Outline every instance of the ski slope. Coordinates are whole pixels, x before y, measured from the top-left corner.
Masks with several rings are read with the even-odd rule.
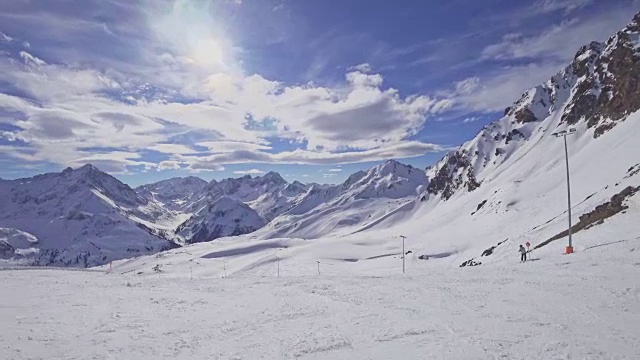
[[[317,276],[314,260],[282,255],[279,278],[275,261],[261,267],[261,272],[241,266],[249,264],[252,251],[230,251],[238,246],[221,243],[198,244],[170,251],[168,255],[143,257],[114,264],[113,270],[27,269],[0,271],[3,287],[0,314],[0,359],[62,358],[67,359],[327,359],[344,358],[377,359],[401,358],[442,359],[636,359],[640,357],[640,237],[612,243],[596,242],[572,256],[542,249],[528,262],[520,265],[515,248],[508,260],[471,268],[444,268],[429,261],[408,260],[407,275],[401,275],[400,258],[379,258],[377,266],[387,272],[373,276],[364,270],[321,263],[321,276]],[[270,250],[282,252],[305,247],[294,240],[272,241]],[[227,261],[227,278],[223,278],[222,262]],[[227,250],[225,257],[216,257],[213,253]],[[271,252],[266,246],[255,253]],[[161,263],[161,273],[151,269]]]

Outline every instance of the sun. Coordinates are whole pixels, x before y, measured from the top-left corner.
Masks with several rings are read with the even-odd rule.
[[[189,63],[215,72],[228,71],[234,68],[233,43],[231,37],[224,31],[225,27],[218,18],[215,11],[205,2],[194,2],[182,0],[176,0],[170,7],[155,7],[155,12],[150,12],[149,21],[152,28],[160,41],[173,53],[180,56]]]

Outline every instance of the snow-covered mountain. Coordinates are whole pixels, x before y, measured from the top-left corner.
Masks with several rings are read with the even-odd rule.
[[[139,196],[128,186],[89,164],[77,169],[68,168],[60,173],[49,173],[29,178],[0,182],[0,227],[4,228],[2,242],[12,247],[16,256],[25,257],[27,262],[43,265],[86,266],[102,264],[111,260],[156,252],[174,247],[171,233],[157,224],[172,216],[164,208]],[[28,247],[36,249],[26,254],[17,250]],[[5,245],[5,256],[10,249]]]
[[[67,264],[100,263],[112,258],[128,256],[120,251],[132,244],[131,257],[142,251],[153,252],[171,245],[166,239],[189,243],[251,233],[251,237],[239,237],[243,242],[282,238],[323,239],[312,250],[320,255],[339,242],[341,254],[330,257],[369,262],[398,252],[398,234],[406,235],[408,248],[427,259],[442,259],[451,264],[474,264],[508,257],[515,244],[529,241],[537,248],[566,237],[566,199],[564,142],[552,134],[572,127],[577,131],[567,138],[571,169],[575,240],[579,248],[581,236],[610,231],[614,239],[640,232],[636,219],[640,212],[640,76],[640,13],[633,22],[603,43],[593,42],[579,49],[573,61],[546,82],[526,91],[500,118],[483,128],[475,137],[424,171],[392,160],[351,175],[342,185],[289,183],[276,173],[207,182],[197,178],[171,179],[133,189],[90,166],[26,179],[0,182],[0,196],[12,200],[0,204],[0,227],[7,228],[0,244],[3,257],[26,247],[40,249],[40,263]],[[307,242],[278,240],[294,248]],[[91,263],[77,256],[91,251]],[[95,251],[114,243],[108,254]],[[62,255],[46,249],[65,249]]]
[[[415,198],[426,188],[428,181],[424,171],[398,162],[393,159],[365,171],[360,171],[350,176],[343,184],[325,187],[321,186],[312,186],[302,195],[295,199],[293,207],[275,219],[259,232],[261,236],[269,238],[276,237],[294,237],[315,238],[325,236],[349,233],[369,224]]]
[[[597,228],[611,230],[611,239],[622,239],[640,231],[639,225],[633,219],[639,215],[640,202],[637,193],[640,188],[640,177],[637,170],[640,166],[640,20],[639,13],[630,24],[602,43],[593,42],[579,49],[573,61],[544,83],[526,91],[519,100],[505,110],[503,117],[486,126],[472,139],[428,169],[429,184],[420,198],[383,218],[365,234],[385,237],[404,233],[409,239],[409,245],[427,255],[441,255],[458,261],[511,250],[519,243],[530,242],[538,247],[550,244],[561,247],[566,245],[567,227],[564,139],[552,136],[556,132],[572,128],[577,132],[567,137],[571,179],[574,245],[580,246],[580,238]],[[557,245],[552,241],[566,239]]]
[[[157,201],[164,205],[178,217],[187,218],[175,230],[176,234],[189,243],[214,240],[219,237],[244,234],[255,231],[274,218],[292,208],[296,199],[307,191],[308,186],[296,181],[288,183],[277,172],[270,172],[262,176],[254,177],[248,175],[238,178],[230,178],[219,181],[213,180],[208,183],[196,177],[168,179],[157,183],[141,186],[136,189],[137,193],[149,200]]]
[[[208,241],[227,236],[235,236],[250,233],[264,226],[265,221],[257,212],[247,205],[238,200],[226,196],[222,196],[208,204],[183,223],[176,228],[176,233],[185,239],[187,243],[192,243]]]
[[[225,239],[202,246],[203,260],[212,254],[235,254],[230,261],[238,273],[263,274],[273,273],[272,264],[276,258],[312,272],[318,261],[332,269],[381,274],[398,267],[402,246],[399,235],[406,236],[405,246],[410,252],[412,267],[423,261],[430,266],[467,266],[517,260],[517,245],[530,242],[535,255],[561,254],[567,244],[567,198],[564,141],[552,133],[574,127],[577,131],[567,138],[570,168],[573,221],[573,244],[577,252],[638,240],[640,208],[640,104],[634,100],[640,93],[640,56],[637,52],[639,15],[633,22],[603,44],[592,43],[580,49],[572,62],[544,83],[529,90],[498,119],[485,127],[471,140],[449,154],[424,172],[391,161],[352,175],[344,184],[322,188],[311,185],[304,194],[296,197],[291,208],[251,235]],[[165,259],[175,265],[180,254]]]
[[[207,184],[205,180],[191,175],[190,177],[166,179],[155,183],[140,186],[134,189],[137,194],[150,200],[154,199],[168,209],[174,211],[178,211],[183,210],[196,201]]]
[[[552,132],[569,127],[578,127],[595,139],[601,136],[626,119],[631,114],[640,109],[640,12],[629,25],[612,36],[605,43],[593,42],[580,48],[572,62],[544,83],[526,91],[514,105],[506,109],[504,117],[483,128],[474,138],[455,151],[450,153],[428,171],[430,182],[427,193],[440,195],[445,200],[451,197],[457,190],[472,191],[481,186],[483,182],[495,176],[514,155],[524,153],[523,148],[539,148],[541,139],[549,139]]]
[[[288,183],[277,172],[270,172],[262,176],[254,177],[247,175],[240,178],[230,178],[217,182],[214,180],[209,183],[205,189],[207,198],[215,198],[221,196],[225,196],[242,202],[248,205],[267,221],[271,220],[277,216],[291,208],[293,199],[306,191],[307,186],[299,182]]]

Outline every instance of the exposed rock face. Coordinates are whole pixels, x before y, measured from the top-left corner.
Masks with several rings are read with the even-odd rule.
[[[528,108],[523,108],[515,113],[515,119],[520,123],[524,123],[533,122],[538,120],[537,118],[532,111]]]
[[[640,36],[640,14],[636,14],[632,23],[608,39],[605,44],[594,42],[581,48],[578,52],[571,66],[572,73],[579,78],[575,95],[565,110],[562,119],[570,124],[575,124],[581,120],[585,120],[589,128],[594,128],[594,137],[597,138],[613,127],[619,122],[624,120],[630,114],[640,109],[640,57],[638,36]]]
[[[441,194],[442,198],[446,200],[450,198],[457,189],[463,186],[469,191],[473,191],[481,185],[476,179],[466,150],[461,149],[448,154],[441,162],[443,165],[439,166],[435,176],[431,178],[427,190],[431,194]]]

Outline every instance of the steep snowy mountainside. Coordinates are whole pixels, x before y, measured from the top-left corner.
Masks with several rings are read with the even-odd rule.
[[[193,243],[209,241],[222,237],[240,235],[252,232],[264,226],[265,222],[263,218],[254,210],[247,205],[237,200],[224,196],[222,196],[207,205],[183,223],[176,228],[176,233],[185,239],[187,243]]]
[[[276,218],[257,234],[260,236],[267,237],[292,237],[315,238],[331,235],[346,234],[372,222],[417,197],[426,188],[428,181],[424,171],[398,162],[393,160],[389,160],[366,171],[360,171],[350,176],[343,184],[327,187],[313,186],[304,194],[296,199],[294,206],[288,211]]]
[[[604,43],[593,42],[579,49],[573,61],[548,81],[525,92],[514,105],[506,109],[504,117],[483,128],[474,138],[446,156],[428,171],[430,182],[426,195],[437,195],[446,201],[459,191],[474,191],[488,178],[495,174],[510,157],[517,157],[539,142],[544,136],[561,129],[582,124],[591,137],[597,138],[625,120],[629,115],[640,109],[640,55],[638,51],[640,32],[640,14],[637,14],[632,23],[611,37]]]
[[[444,257],[438,261],[455,267],[470,259],[483,263],[515,260],[518,245],[529,241],[533,248],[548,242],[543,251],[562,253],[567,243],[567,196],[563,140],[547,135],[539,143],[505,164],[485,181],[482,186],[471,192],[461,192],[447,200],[432,196],[423,202],[418,200],[384,218],[372,227],[358,234],[372,240],[396,237],[401,234],[407,236],[407,248],[418,254],[433,258]],[[583,123],[577,134],[567,139],[570,160],[573,230],[573,246],[579,253],[591,245],[634,239],[640,231],[640,225],[637,221],[640,216],[640,176],[637,170],[640,166],[640,111],[596,140]],[[487,249],[490,256],[483,255]]]
[[[295,199],[307,192],[308,186],[297,181],[288,184],[277,172],[270,172],[262,176],[254,177],[248,175],[238,178],[229,178],[219,181],[213,180],[208,183],[196,177],[170,179],[138,187],[136,192],[147,199],[167,207],[175,219],[182,219],[179,223],[173,222],[173,232],[187,242],[195,242],[210,241],[222,236],[237,235],[255,231],[269,221],[292,207]]]
[[[262,176],[254,177],[248,175],[238,178],[230,178],[219,181],[212,180],[205,188],[199,199],[190,208],[195,211],[222,196],[237,200],[248,205],[267,221],[269,221],[292,207],[292,203],[295,198],[306,191],[308,186],[296,181],[289,183],[285,180],[276,172],[270,172]]]
[[[34,263],[41,264],[83,266],[101,264],[110,260],[156,252],[176,246],[170,239],[171,233],[154,224],[171,215],[160,206],[137,195],[131,188],[89,164],[75,170],[68,168],[60,173],[50,173],[28,178],[3,182],[0,188],[0,226],[15,229],[32,234],[38,239],[37,246],[39,252],[30,255]]]
[[[206,180],[193,176],[181,178],[173,178],[160,181],[155,183],[139,186],[135,190],[139,195],[149,199],[154,199],[164,206],[168,209],[174,211],[179,211],[184,209],[195,201],[207,184]]]
[[[584,248],[582,240],[596,230],[603,229],[611,235],[610,241],[622,240],[640,231],[637,219],[640,214],[640,175],[640,103],[634,103],[640,84],[640,54],[630,52],[637,47],[639,15],[633,23],[615,35],[604,44],[592,43],[580,49],[573,62],[545,83],[527,91],[520,100],[506,110],[504,117],[484,127],[476,137],[448,155],[426,172],[431,181],[421,199],[389,214],[363,229],[361,235],[374,238],[407,235],[408,245],[423,254],[442,255],[454,262],[473,259],[484,263],[511,256],[518,243],[530,242],[535,246],[546,244],[561,253],[567,244],[567,197],[564,140],[551,134],[573,127],[577,132],[567,137],[571,182],[574,247],[579,251]],[[593,85],[588,91],[583,88],[588,81]],[[487,258],[482,253],[498,254]],[[602,97],[603,90],[609,95]]]

